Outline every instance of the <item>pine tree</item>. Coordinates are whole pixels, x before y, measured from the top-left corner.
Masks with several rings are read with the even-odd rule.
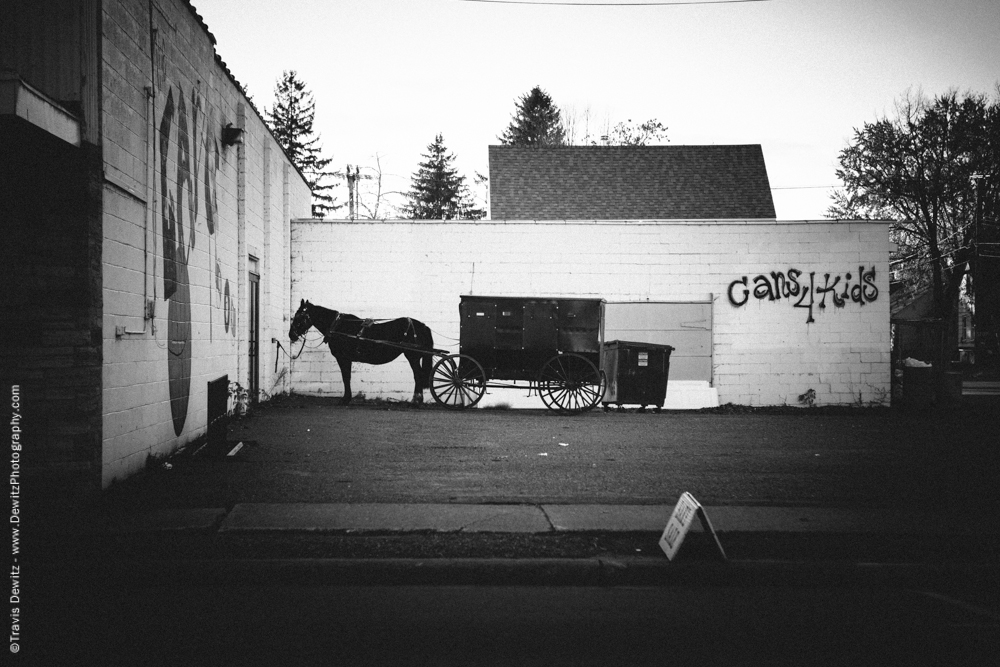
[[[516,110],[509,125],[502,135],[498,138],[502,144],[514,146],[557,146],[566,144],[565,134],[560,111],[546,92],[536,85],[529,93],[522,96],[516,104]]]
[[[328,193],[333,188],[324,181],[334,174],[326,170],[333,158],[322,158],[318,135],[314,136],[313,125],[315,114],[315,103],[312,93],[298,77],[296,71],[284,71],[275,86],[275,105],[265,113],[268,126],[292,162],[302,173],[310,188],[312,195],[312,213],[314,217],[323,217],[328,213],[340,207]]]
[[[485,212],[475,206],[465,182],[465,177],[458,174],[457,170],[453,167],[454,155],[448,153],[441,134],[437,134],[424,155],[425,161],[420,163],[418,171],[413,174],[409,196],[410,202],[406,209],[406,214],[413,219],[481,219]]]

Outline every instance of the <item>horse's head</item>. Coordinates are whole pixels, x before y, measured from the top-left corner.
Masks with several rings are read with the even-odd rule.
[[[313,324],[309,311],[311,304],[307,301],[302,299],[299,307],[292,320],[289,331],[289,338],[291,342],[295,342],[306,333]]]

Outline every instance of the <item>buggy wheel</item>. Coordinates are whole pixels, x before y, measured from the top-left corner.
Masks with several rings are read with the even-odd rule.
[[[446,355],[434,364],[431,372],[430,391],[436,402],[448,409],[462,409],[476,405],[485,393],[486,383],[485,373],[481,365],[472,357],[461,355]]]
[[[537,380],[538,391],[548,409],[563,414],[576,414],[590,410],[599,402],[603,395],[603,386],[601,374],[593,363],[584,357],[572,353],[557,355],[548,360],[539,373]]]

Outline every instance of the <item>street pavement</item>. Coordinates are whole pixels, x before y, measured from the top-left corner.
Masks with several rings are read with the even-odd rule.
[[[510,665],[514,666],[705,665],[870,666],[995,665],[997,643],[983,616],[932,590],[882,587],[685,585],[659,586],[348,585],[290,584],[272,580],[242,586],[193,584],[180,579],[168,585],[82,591],[79,595],[53,594],[49,612],[24,622],[34,633],[21,650],[21,664],[237,665]]]

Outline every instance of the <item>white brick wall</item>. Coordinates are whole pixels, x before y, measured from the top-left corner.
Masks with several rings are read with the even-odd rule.
[[[104,299],[103,442],[103,485],[141,469],[150,454],[164,455],[204,434],[207,427],[207,383],[225,374],[245,387],[248,383],[246,252],[252,246],[260,259],[261,283],[260,387],[267,392],[283,390],[280,379],[288,376],[287,357],[280,358],[276,374],[272,337],[286,328],[288,280],[286,270],[288,218],[309,215],[309,187],[289,164],[258,115],[247,105],[244,148],[223,147],[217,142],[226,123],[236,124],[243,96],[217,64],[211,42],[183,2],[171,0],[156,3],[153,21],[157,28],[156,67],[150,68],[149,3],[138,0],[111,0],[103,4],[104,59],[103,140],[105,164],[103,270]],[[181,217],[190,295],[190,335],[191,365],[187,410],[178,436],[170,407],[168,299],[164,298],[164,251],[163,216],[173,201],[174,216]],[[187,158],[192,179],[178,204],[178,166]],[[245,206],[239,206],[237,180],[240,150],[245,155]],[[212,210],[214,233],[209,232],[207,187],[215,192]],[[154,302],[155,319],[144,320],[145,298]],[[173,122],[163,123],[168,96],[173,98]],[[181,149],[181,115],[187,132],[187,156]],[[156,100],[146,100],[145,89],[153,83]],[[135,332],[116,338],[116,326]],[[161,144],[163,128],[168,127],[165,155]],[[246,239],[240,249],[241,228]],[[226,309],[226,286],[231,306]]]
[[[489,221],[467,222],[413,221],[361,222],[298,220],[292,222],[291,261],[293,310],[302,297],[325,307],[377,319],[408,315],[426,322],[435,333],[435,346],[457,350],[459,296],[465,294],[602,297],[610,301],[699,300],[713,294],[714,382],[721,402],[753,405],[798,404],[798,396],[814,388],[818,405],[889,400],[888,225],[882,222],[682,221]],[[825,310],[814,305],[812,323],[807,308],[794,306],[798,299],[759,300],[753,296],[754,277],[777,272],[802,271],[799,282],[807,286],[811,272],[822,286],[825,273],[858,284],[858,267],[876,271],[867,292],[878,297],[862,305],[848,298],[842,307],[835,307],[829,294]],[[340,370],[326,347],[307,348],[292,366],[291,389],[300,393],[341,393]],[[382,367],[355,364],[351,387],[368,395],[408,399],[413,379],[403,359]],[[726,293],[731,283],[746,276],[751,293],[745,305],[734,307]]]

